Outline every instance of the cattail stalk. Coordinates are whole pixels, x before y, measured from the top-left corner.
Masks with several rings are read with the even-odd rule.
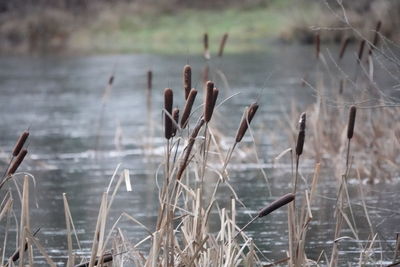
[[[181,119],[180,123],[180,127],[183,129],[186,127],[195,99],[197,95],[197,90],[193,88],[192,88],[189,94],[185,104]]]
[[[207,124],[211,119],[213,112],[214,107],[213,106],[215,102],[214,101],[214,83],[210,81],[209,80],[206,84],[205,100],[204,105],[204,119]]]
[[[220,44],[218,55],[220,57],[224,56],[223,55],[224,48],[226,44],[228,37],[228,33],[225,33],[222,38]]]
[[[183,85],[185,93],[185,100],[187,100],[192,87],[191,86],[191,78],[192,74],[191,67],[190,65],[185,65],[183,71]]]
[[[171,118],[172,114],[173,98],[173,93],[172,89],[168,88],[167,87],[164,91],[164,102],[165,122],[164,120],[165,128],[165,138],[169,140],[172,136],[173,128],[173,123]]]

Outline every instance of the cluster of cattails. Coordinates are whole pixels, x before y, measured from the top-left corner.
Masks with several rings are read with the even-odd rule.
[[[28,152],[27,149],[23,148],[29,136],[29,131],[24,131],[20,136],[17,141],[13,149],[12,154],[12,160],[8,169],[5,176],[9,176],[15,173],[23,161]]]
[[[210,59],[209,42],[209,37],[208,33],[204,33],[203,38],[204,54],[203,54],[205,59],[208,60]],[[222,57],[226,44],[227,41],[229,36],[228,33],[224,33],[222,37],[219,45],[218,56],[218,57]]]

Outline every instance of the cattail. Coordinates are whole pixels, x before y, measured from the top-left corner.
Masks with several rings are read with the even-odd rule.
[[[340,95],[343,94],[344,86],[344,80],[342,79],[340,80],[339,89],[339,93]]]
[[[343,57],[347,47],[350,41],[350,39],[351,38],[347,37],[343,40],[341,47],[339,55],[339,59],[340,61]]]
[[[105,254],[100,258],[96,259],[94,263],[94,266],[102,265],[102,263],[106,263],[114,261],[113,260],[113,255],[109,253]],[[88,267],[90,263],[89,262],[85,262],[74,266],[75,267]]]
[[[147,89],[150,91],[152,88],[152,75],[153,77],[152,72],[150,69],[147,73]]]
[[[109,79],[108,84],[109,86],[113,86],[112,85],[114,81],[114,75],[111,75]]]
[[[14,160],[11,164],[7,172],[7,176],[14,174],[18,168],[21,164],[28,152],[26,149],[22,149]]]
[[[256,102],[254,103],[253,103],[246,109],[236,134],[235,141],[237,143],[239,143],[242,139],[246,132],[248,128],[248,126],[252,120],[259,106]]]
[[[299,130],[301,131],[305,131],[306,127],[306,113],[304,112],[300,115],[299,126]]]
[[[204,118],[205,122],[209,122],[212,116],[213,110],[214,97],[213,96],[214,87],[214,83],[210,81],[209,80],[206,84],[205,102],[204,105]]]
[[[379,37],[379,33],[381,26],[381,21],[378,21],[376,26],[375,31],[373,42],[371,48],[370,46],[369,55],[371,55],[374,48],[378,45]]]
[[[228,38],[228,33],[225,33],[222,38],[220,44],[218,55],[220,57],[222,57],[225,45]]]
[[[362,40],[359,47],[358,56],[358,63],[360,63],[362,58],[365,44],[365,40]]]
[[[302,154],[304,145],[305,137],[305,131],[299,131],[296,145],[296,155],[299,156]]]
[[[29,132],[28,131],[24,131],[20,136],[17,141],[13,149],[12,153],[13,157],[16,157],[19,153],[24,145],[26,141],[29,136]]]
[[[355,122],[356,114],[356,106],[351,106],[349,114],[348,127],[347,131],[347,135],[348,139],[351,139],[353,137],[354,131]]]
[[[270,204],[259,211],[258,216],[259,217],[263,217],[269,214],[287,204],[291,202],[295,199],[295,195],[293,193],[289,193],[285,195],[274,201]]]
[[[175,136],[177,131],[177,126],[179,122],[179,110],[178,108],[174,108],[172,114],[172,115],[174,122],[172,126],[172,136]]]
[[[186,101],[181,119],[180,124],[180,126],[182,129],[186,127],[194,102],[197,95],[197,90],[193,88],[192,88]]]
[[[219,89],[218,88],[214,88],[213,91],[213,98],[212,109],[214,110],[215,108],[216,102],[218,98],[219,93]]]
[[[209,42],[208,33],[204,33],[203,39],[204,49],[204,55],[205,59],[210,59],[209,46]]]
[[[318,31],[315,36],[315,40],[316,54],[316,58],[319,59],[320,55],[320,34]]]
[[[191,67],[190,65],[185,65],[183,71],[183,85],[185,93],[185,99],[186,101],[188,97],[191,89],[191,74],[192,76]]]
[[[165,137],[166,139],[170,139],[172,136],[173,129],[173,125],[171,117],[172,115],[173,97],[173,93],[172,89],[168,88],[167,87],[164,91],[164,102],[165,122]]]

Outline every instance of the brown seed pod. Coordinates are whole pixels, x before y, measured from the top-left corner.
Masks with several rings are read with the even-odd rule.
[[[172,114],[172,116],[174,120],[174,122],[172,126],[172,136],[175,136],[177,131],[177,126],[179,122],[179,110],[178,108],[174,108]]]
[[[316,54],[316,58],[319,59],[320,55],[320,34],[318,31],[315,35],[315,42]]]
[[[371,55],[374,49],[378,44],[379,38],[379,33],[381,26],[381,21],[378,21],[375,29],[374,40],[373,38],[372,46],[370,46],[369,55]]]
[[[360,63],[362,59],[364,48],[365,44],[365,40],[362,40],[359,47],[358,56],[358,63]]]
[[[258,216],[259,217],[263,217],[269,214],[287,204],[291,202],[295,199],[295,195],[293,193],[289,193],[285,195],[274,201],[270,204],[259,211]]]
[[[173,96],[173,92],[171,88],[166,88],[164,91],[164,109],[165,114],[164,118],[165,128],[165,137],[166,139],[170,139],[172,136],[173,128],[172,130],[173,125],[171,117],[172,116]]]
[[[150,69],[147,73],[147,89],[150,91],[152,88],[152,75],[153,77],[152,72]]]
[[[351,139],[353,137],[354,131],[355,122],[356,114],[356,106],[351,106],[349,114],[348,127],[347,131],[347,135],[348,139]]]
[[[12,153],[13,157],[16,157],[19,153],[24,145],[26,141],[29,136],[29,132],[28,131],[24,131],[20,136],[17,141],[13,149]]]
[[[299,130],[301,131],[305,131],[306,129],[306,113],[304,112],[300,115],[299,126]]]
[[[299,131],[296,145],[296,155],[299,156],[302,154],[304,145],[305,137],[305,131]]]
[[[185,93],[185,99],[186,101],[188,97],[191,89],[191,74],[192,76],[191,66],[189,65],[185,65],[183,71],[183,85]]]
[[[203,38],[204,50],[207,51],[208,51],[209,48],[209,44],[208,33],[204,33]]]
[[[109,79],[108,84],[109,86],[113,86],[112,85],[114,81],[114,75],[111,75]]]
[[[254,103],[253,103],[245,110],[240,124],[236,134],[235,141],[237,143],[239,143],[242,139],[246,132],[248,128],[248,125],[252,120],[259,106],[256,102]]]
[[[350,38],[348,37],[346,37],[343,41],[341,45],[341,47],[339,55],[339,59],[340,61],[343,57],[347,47],[350,41]]]
[[[27,149],[22,149],[20,152],[11,164],[7,172],[7,176],[14,174],[23,161],[28,152]]]
[[[222,57],[225,45],[226,45],[226,42],[228,38],[228,33],[225,33],[222,38],[220,44],[218,55],[220,57]]]
[[[212,116],[213,110],[214,97],[213,95],[214,87],[214,83],[210,81],[209,80],[206,84],[205,100],[204,107],[204,118],[205,122],[209,122]]]
[[[188,119],[190,115],[195,99],[197,95],[197,90],[193,88],[192,88],[186,101],[182,115],[180,123],[180,127],[183,129],[185,128],[188,122]]]

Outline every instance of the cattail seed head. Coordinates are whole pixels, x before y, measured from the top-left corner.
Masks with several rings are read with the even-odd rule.
[[[213,99],[212,108],[214,111],[216,103],[218,98],[219,93],[219,89],[217,88],[213,88]]]
[[[16,157],[19,153],[24,145],[26,141],[29,136],[29,132],[28,131],[24,131],[20,136],[17,141],[13,149],[12,153],[13,157]]]
[[[295,199],[295,195],[293,193],[289,193],[285,195],[274,201],[267,206],[260,210],[258,214],[258,217],[263,217],[269,214],[287,204],[291,202]]]
[[[228,38],[228,33],[225,33],[222,38],[220,44],[218,55],[220,57],[222,57],[225,45]]]
[[[369,55],[371,55],[373,51],[374,48],[378,45],[379,37],[379,33],[381,26],[381,21],[378,21],[375,29],[374,40],[373,38],[372,46],[370,46]]]
[[[177,131],[177,126],[179,122],[179,110],[178,108],[174,108],[172,114],[172,116],[174,121],[172,127],[172,136],[175,136]]]
[[[209,44],[208,33],[204,33],[203,38],[204,49],[205,51],[209,49]]]
[[[147,89],[150,91],[152,88],[152,75],[153,77],[152,72],[151,70],[148,70],[147,75]]]
[[[239,143],[242,139],[246,132],[248,128],[248,126],[252,120],[259,106],[256,102],[254,103],[253,103],[245,110],[240,124],[236,134],[235,141],[237,143]]]
[[[21,164],[28,152],[27,149],[22,149],[14,160],[11,164],[7,172],[7,176],[14,174],[18,168]]]
[[[360,63],[362,59],[364,48],[365,44],[365,40],[362,40],[359,47],[358,56],[358,63]]]
[[[348,139],[351,139],[353,137],[354,131],[355,122],[356,114],[356,106],[351,106],[349,114],[348,127],[347,131],[347,135]]]
[[[300,115],[299,124],[299,130],[301,131],[305,131],[306,127],[306,113],[304,112]]]
[[[167,87],[164,91],[164,101],[165,123],[165,137],[166,139],[170,139],[172,136],[173,129],[173,125],[171,117],[172,115],[173,97],[173,93],[172,89],[168,88]]]
[[[213,97],[214,87],[214,83],[210,81],[209,80],[206,84],[205,100],[204,107],[204,121],[208,123],[211,119],[213,111],[214,95]]]
[[[189,65],[185,65],[183,71],[183,85],[185,93],[185,99],[186,101],[188,97],[191,89],[191,74],[192,76],[191,66]]]
[[[296,145],[296,155],[299,156],[303,153],[303,150],[305,138],[305,131],[299,131]]]
[[[341,47],[339,55],[339,59],[340,61],[343,57],[347,47],[350,41],[350,39],[351,38],[347,37],[343,40]]]
[[[113,86],[112,85],[114,81],[114,75],[111,75],[109,79],[108,84],[109,86]]]
[[[320,34],[318,31],[315,36],[315,42],[316,54],[316,58],[319,59],[320,55]]]
[[[190,115],[195,99],[197,95],[197,90],[193,88],[192,88],[189,94],[185,104],[181,119],[180,123],[180,127],[183,129],[185,128],[188,122],[188,119]]]

